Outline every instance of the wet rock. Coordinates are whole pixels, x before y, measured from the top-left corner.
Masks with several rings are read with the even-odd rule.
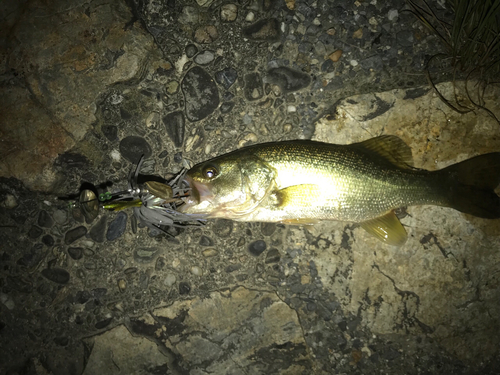
[[[159,252],[159,249],[155,248],[140,248],[134,251],[134,258],[138,263],[142,263],[144,264],[153,262],[156,256]]]
[[[182,295],[187,295],[191,291],[191,287],[188,282],[184,282],[184,281],[179,283],[179,294]]]
[[[170,113],[163,117],[163,123],[165,126],[167,133],[172,141],[176,147],[182,147],[184,141],[185,131],[185,122],[183,113],[180,111]]]
[[[40,211],[38,219],[38,226],[42,227],[43,228],[49,228],[53,226],[54,221],[48,212],[44,210],[43,210],[41,211]]]
[[[53,246],[55,242],[54,238],[50,235],[48,234],[42,237],[42,243],[49,247]]]
[[[260,255],[266,250],[267,246],[266,242],[262,240],[258,240],[251,242],[248,247],[249,253],[255,256],[259,256]]]
[[[222,238],[225,238],[230,236],[233,230],[233,221],[225,219],[217,219],[214,224],[213,227],[213,232],[217,235]]]
[[[221,104],[220,109],[221,113],[226,114],[224,113],[229,113],[233,108],[235,104],[234,102],[225,102]]]
[[[68,218],[68,215],[66,211],[60,210],[56,210],[53,215],[53,217],[56,223],[60,225],[61,225],[65,224]]]
[[[52,268],[48,269],[45,269],[41,271],[42,275],[49,280],[59,284],[66,284],[68,283],[70,279],[70,275],[66,270],[58,268]]]
[[[215,55],[212,51],[206,50],[208,51],[204,51],[197,55],[196,56],[194,59],[195,63],[199,64],[200,65],[206,65],[213,61],[215,57]]]
[[[43,232],[43,230],[37,226],[34,225],[33,224],[28,232],[28,236],[32,239],[35,239],[39,237]]]
[[[82,237],[87,234],[87,228],[83,226],[79,226],[79,227],[73,229],[66,232],[65,237],[65,242],[67,245],[71,244]]]
[[[243,35],[248,38],[253,40],[260,41],[272,41],[277,40],[280,34],[279,25],[279,20],[272,18],[259,21],[243,29]]]
[[[210,238],[204,235],[202,236],[201,237],[199,243],[202,246],[213,246],[214,244],[213,240]]]
[[[149,144],[144,138],[137,136],[128,136],[121,141],[119,147],[120,153],[125,159],[134,164],[137,164],[143,154],[146,159],[151,156],[152,152],[151,146]]]
[[[250,73],[245,75],[244,80],[245,83],[244,94],[247,100],[252,101],[258,100],[262,98],[264,94],[263,87],[263,82],[260,74],[255,72],[256,73]]]
[[[234,4],[225,4],[221,7],[220,14],[221,20],[224,22],[232,22],[236,20],[237,16],[237,12],[238,10],[236,5]]]
[[[206,25],[200,27],[196,29],[194,36],[194,40],[198,43],[203,44],[208,44],[213,42],[218,39],[218,32],[216,27],[212,25]]]
[[[128,217],[126,213],[122,212],[119,212],[115,218],[109,225],[106,235],[106,239],[109,241],[113,241],[122,236],[125,231]]]
[[[186,46],[185,51],[187,57],[190,58],[194,57],[198,52],[198,48],[194,44],[190,44]]]
[[[118,129],[116,126],[112,125],[104,125],[101,127],[101,131],[106,138],[110,141],[113,142],[117,140],[118,140]]]
[[[186,101],[185,107],[188,120],[193,122],[201,120],[205,118],[215,110],[219,104],[219,95],[217,87],[211,76],[206,71],[200,67],[195,67],[187,72],[181,83],[181,87],[185,97]]]
[[[266,256],[265,263],[268,264],[278,263],[280,260],[280,254],[278,250],[274,248],[273,248],[269,250]]]
[[[261,233],[265,236],[270,236],[274,233],[276,229],[276,224],[274,223],[270,223],[265,222],[261,223]]]
[[[107,218],[108,217],[103,215],[94,226],[90,229],[89,234],[90,238],[96,242],[100,243],[104,242],[105,238],[106,230]]]
[[[238,75],[237,71],[233,68],[229,67],[215,73],[215,80],[227,90],[235,83],[238,76]],[[231,99],[224,98],[224,100],[229,100]]]
[[[283,93],[287,93],[297,91],[309,86],[311,81],[311,77],[307,74],[287,67],[280,67],[278,68],[271,69],[267,72],[267,76],[265,77],[265,81],[279,86]]]
[[[83,248],[79,247],[69,247],[67,250],[67,251],[71,258],[75,260],[79,260],[82,259],[83,255]]]

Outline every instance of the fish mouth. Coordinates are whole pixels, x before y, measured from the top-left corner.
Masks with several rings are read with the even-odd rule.
[[[184,204],[177,209],[183,213],[204,213],[197,210],[196,209],[197,206],[204,202],[210,202],[213,197],[213,195],[210,190],[209,186],[202,183],[196,181],[192,178],[190,176],[186,175],[183,181],[188,185],[190,192],[187,197],[181,198]]]

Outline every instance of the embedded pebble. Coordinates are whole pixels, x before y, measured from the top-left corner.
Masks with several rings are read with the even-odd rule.
[[[4,293],[0,293],[0,303],[1,303],[10,310],[14,309],[15,305],[15,303],[13,299],[9,295]]]
[[[118,130],[117,126],[111,125],[104,125],[102,126],[101,127],[101,131],[104,136],[110,141],[113,142],[117,140],[118,138]]]
[[[68,253],[72,259],[77,260],[81,259],[83,256],[83,248],[79,247],[69,247],[67,250]]]
[[[60,225],[61,225],[65,224],[68,218],[67,212],[62,210],[57,209],[53,214],[53,217],[56,223]]]
[[[238,270],[242,267],[241,264],[229,264],[225,269],[226,273],[231,273]]]
[[[197,7],[190,6],[186,6],[182,8],[182,13],[179,17],[179,22],[182,24],[195,24],[199,22],[200,17],[200,13]]]
[[[251,242],[248,247],[249,253],[255,256],[259,256],[260,255],[266,250],[267,246],[266,242],[262,240],[258,240]]]
[[[15,196],[11,194],[6,194],[5,198],[4,199],[1,203],[0,206],[8,209],[12,209],[16,207],[18,205],[17,200]]]
[[[277,39],[280,35],[279,22],[277,19],[271,18],[258,21],[255,23],[246,27],[242,30],[244,36],[250,39],[260,41],[272,41]],[[249,16],[247,15],[247,21]]]
[[[182,111],[177,111],[168,114],[163,117],[162,121],[165,126],[167,133],[172,141],[176,147],[182,147],[184,141],[185,133],[185,123],[184,116]]]
[[[261,77],[259,73],[253,73],[245,74],[244,78],[245,86],[244,90],[244,94],[247,100],[252,101],[258,100],[263,97],[264,93],[263,88],[263,82]]]
[[[399,31],[396,35],[396,39],[398,44],[404,47],[412,47],[414,43],[414,38],[413,31],[411,30],[401,30],[403,31]]]
[[[172,95],[173,94],[177,93],[179,88],[179,83],[176,81],[171,81],[167,83],[166,86],[167,93]]]
[[[290,132],[292,129],[292,125],[289,123],[285,124],[283,126],[283,131],[286,133]]]
[[[175,275],[170,273],[171,274],[167,274],[165,278],[164,283],[167,287],[170,287],[175,284],[176,280],[176,276]]]
[[[50,235],[46,234],[48,235],[43,236],[42,239],[42,243],[49,247],[53,246],[55,242],[54,238]]]
[[[281,257],[279,252],[277,249],[273,248],[267,252],[265,262],[267,264],[277,263],[279,262]]]
[[[139,248],[134,251],[134,258],[137,262],[145,264],[146,263],[151,263],[155,258],[159,251],[159,249],[155,248]]]
[[[73,229],[66,232],[65,237],[65,243],[69,245],[70,244],[71,244],[82,237],[87,234],[87,228],[83,226],[79,226],[79,227]]]
[[[221,114],[222,113],[226,113],[230,112],[233,108],[235,104],[234,102],[224,102],[220,107]]]
[[[199,64],[200,65],[206,65],[213,61],[215,57],[215,54],[211,51],[207,50],[200,53],[194,58],[195,63]]]
[[[198,266],[194,266],[190,268],[192,269],[190,270],[193,275],[197,276],[201,276],[202,275],[202,271]]]
[[[335,51],[328,56],[331,61],[335,62],[339,61],[339,60],[342,55],[343,51],[339,49]]]
[[[396,21],[399,15],[397,9],[390,9],[387,16],[390,22],[391,21]]]
[[[218,32],[216,27],[212,25],[205,25],[196,29],[194,36],[194,40],[198,43],[202,44],[206,44],[211,43],[218,39]]]
[[[218,251],[212,248],[211,248],[204,250],[202,253],[203,256],[209,258],[209,257],[213,257],[218,255]]]
[[[54,221],[51,216],[47,211],[43,210],[41,210],[38,217],[38,226],[39,226],[43,228],[49,228],[53,226]]]
[[[270,236],[274,233],[276,229],[276,224],[274,223],[264,222],[262,223],[261,224],[261,233],[265,236]]]
[[[122,291],[126,289],[127,283],[125,279],[119,279],[117,284],[119,289],[121,290],[119,291]]]
[[[192,58],[194,56],[198,53],[198,49],[194,44],[190,44],[186,46],[185,51],[186,55],[188,58]]]
[[[257,137],[254,133],[247,133],[238,143],[238,148],[244,147],[245,145],[257,142],[258,138]]]
[[[125,231],[128,217],[126,213],[124,212],[119,212],[116,216],[114,220],[110,223],[107,231],[106,236],[107,241],[113,241],[117,239],[123,235]]]
[[[144,138],[136,136],[129,136],[121,140],[119,147],[120,153],[125,159],[134,164],[138,163],[142,155],[147,159],[152,155],[152,150],[149,144]]]
[[[308,86],[311,82],[311,77],[307,74],[300,71],[296,70],[286,67],[277,67],[279,68],[270,69],[265,77],[265,81],[279,86],[282,92],[287,93],[297,91],[302,89]]]
[[[208,7],[212,4],[213,0],[196,0],[197,4],[203,7]]]
[[[199,241],[199,244],[202,246],[213,246],[214,244],[213,240],[207,236],[203,235],[203,237],[202,235]]]
[[[212,78],[205,70],[198,66],[195,66],[186,73],[181,83],[181,87],[185,97],[185,105],[186,115],[189,121],[195,122],[204,119],[214,111],[219,106],[219,93],[216,85]]]
[[[225,22],[231,22],[236,20],[237,16],[237,6],[234,4],[226,4],[221,7],[220,16],[222,21]]]
[[[104,242],[106,233],[107,216],[103,215],[94,226],[90,229],[89,234],[90,238],[96,242],[100,243]]]
[[[233,68],[229,67],[215,73],[215,80],[227,90],[235,83],[238,76],[238,75],[237,71]],[[230,100],[231,99],[223,98],[226,100]]]
[[[44,231],[40,228],[34,225],[33,224],[28,232],[28,236],[32,239],[35,239],[39,237],[43,232]]]
[[[245,21],[250,22],[252,22],[255,18],[255,14],[252,12],[250,12],[246,15],[245,20]]]
[[[189,283],[183,281],[179,283],[179,294],[184,295],[188,294],[191,290],[191,285],[190,287]]]
[[[222,238],[225,238],[230,236],[233,230],[233,221],[226,219],[217,219],[214,224],[213,227],[213,232],[217,235]]]
[[[354,67],[358,65],[358,62],[355,60],[350,60],[350,65]]]
[[[49,280],[59,284],[66,284],[68,283],[70,279],[70,275],[66,270],[58,268],[50,268],[48,269],[43,269],[41,272],[42,276],[43,276]]]

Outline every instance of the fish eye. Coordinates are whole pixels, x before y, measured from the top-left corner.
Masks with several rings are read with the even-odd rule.
[[[219,173],[218,168],[212,164],[209,164],[203,168],[203,174],[205,178],[211,179],[215,178]]]

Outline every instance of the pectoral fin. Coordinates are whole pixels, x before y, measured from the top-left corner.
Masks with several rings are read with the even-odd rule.
[[[310,207],[312,202],[317,202],[321,196],[322,192],[320,186],[315,184],[300,184],[281,189],[275,192],[278,207],[292,206],[296,208],[305,207]]]
[[[406,231],[393,211],[391,211],[383,216],[360,223],[363,229],[364,229],[368,232],[387,244],[394,246],[401,246],[406,242],[407,238]]]

